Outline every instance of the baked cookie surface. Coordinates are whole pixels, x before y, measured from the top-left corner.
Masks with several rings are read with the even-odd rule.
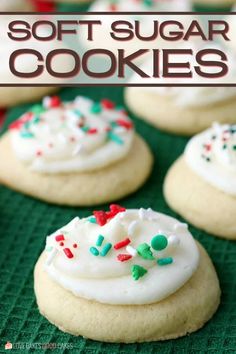
[[[117,233],[119,227],[117,223],[118,214],[103,227],[103,241],[102,246],[97,246],[99,238],[91,233],[86,234],[87,240],[88,254],[80,254],[85,252],[84,243],[74,236],[66,229],[62,229],[48,238],[46,251],[40,257],[35,268],[35,292],[40,313],[63,331],[100,341],[129,343],[171,339],[180,337],[201,328],[212,316],[218,307],[220,299],[220,290],[218,280],[213,266],[205,250],[193,240],[185,225],[179,223],[174,219],[158,214],[163,234],[158,236],[158,243],[156,237],[150,238],[155,227],[151,226],[156,220],[150,218],[155,216],[152,211],[142,209],[141,226],[129,230],[121,230]],[[72,258],[68,250],[65,264],[59,248],[51,238],[59,239],[66,230],[62,247],[69,247],[72,253]],[[124,224],[137,221],[138,210],[129,210],[121,212],[125,215],[122,219]],[[125,250],[123,244],[128,241],[122,238],[128,233],[130,242],[129,247],[138,250],[138,255],[131,255],[128,245]],[[139,273],[139,277],[135,278],[132,267],[138,267],[146,270]],[[107,245],[107,241],[112,245],[107,255],[102,255],[103,250]],[[139,228],[145,226],[147,239],[139,234]],[[119,254],[130,255],[129,259],[124,260],[119,262]],[[71,259],[80,264],[80,271],[70,264]],[[163,240],[165,236],[168,244],[164,252]],[[91,248],[96,248],[99,254],[91,253]],[[88,257],[85,277],[84,262]],[[165,231],[166,221],[168,225],[168,237]],[[75,241],[77,245],[76,250],[71,246]],[[156,273],[156,280],[153,284],[152,278]],[[148,243],[139,245],[143,239]],[[103,277],[110,273],[109,280]],[[175,238],[170,234],[175,230]],[[72,227],[77,222],[84,222],[74,220]],[[110,286],[110,292],[106,291]],[[168,261],[171,257],[173,262]]]
[[[100,113],[90,114],[89,123],[95,121],[97,128],[90,128],[84,124],[84,118],[79,111],[68,110],[58,102],[59,107],[53,109],[53,118],[49,109],[48,117],[44,119],[43,106],[36,108],[43,111],[38,115],[29,112],[11,126],[11,131],[7,133],[0,140],[1,161],[0,182],[18,191],[52,203],[70,205],[87,205],[98,204],[120,198],[135,191],[143,184],[150,174],[153,162],[152,154],[143,139],[134,133],[132,122],[125,117],[121,113],[110,110],[105,110],[109,120],[100,119]],[[91,100],[81,99],[84,104],[93,104]],[[109,123],[110,116],[115,114],[115,118]],[[66,121],[61,114],[68,114]],[[114,123],[117,118],[119,123]],[[82,124],[81,128],[78,124]]]
[[[125,92],[125,98],[128,108],[139,117],[149,122],[153,125],[162,130],[171,133],[189,136],[205,130],[215,121],[232,124],[236,122],[235,109],[236,111],[236,92],[235,88],[229,88],[225,87],[221,88],[200,88],[196,87],[188,88],[179,87],[175,88],[171,88],[170,92],[158,93],[158,91],[148,89],[133,87],[128,87]],[[189,91],[191,90],[193,94],[191,100],[194,98],[195,102],[189,103]],[[199,94],[205,102],[198,101]],[[228,94],[225,100],[221,98]],[[211,92],[213,97],[211,103]],[[178,98],[182,101],[177,102]],[[207,99],[210,99],[208,104]],[[173,96],[171,93],[173,90]]]
[[[215,127],[197,136],[190,141],[186,148],[184,155],[179,158],[173,165],[167,174],[164,185],[164,195],[169,206],[194,225],[214,235],[230,239],[236,239],[236,225],[235,221],[236,209],[235,159],[236,150],[235,137],[235,126],[224,125],[222,126],[216,125]]]

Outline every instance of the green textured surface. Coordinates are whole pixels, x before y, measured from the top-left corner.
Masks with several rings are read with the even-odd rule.
[[[0,186],[0,230],[1,234],[0,243],[1,256],[0,265],[0,282],[1,286],[0,295],[0,352],[4,352],[3,345],[6,341],[26,343],[71,343],[74,348],[69,352],[78,353],[211,353],[236,353],[236,243],[213,238],[194,228],[190,228],[193,234],[207,249],[215,264],[220,280],[223,292],[221,305],[216,315],[203,329],[198,332],[177,340],[160,343],[155,343],[126,345],[98,343],[93,341],[75,337],[62,333],[40,316],[35,301],[33,289],[33,267],[44,246],[46,236],[60,227],[77,215],[84,216],[91,214],[92,208],[73,208],[59,207],[46,204],[14,192]],[[151,177],[143,188],[133,195],[122,200],[121,204],[128,208],[133,207],[149,207],[171,215],[178,216],[167,207],[162,194],[162,186],[164,177],[169,166],[182,152],[186,142],[186,138],[176,137],[160,132],[149,125],[135,119],[136,128],[147,140],[155,156],[155,165]],[[109,97],[121,105],[123,92],[121,88],[88,88],[74,89],[66,88],[59,94],[66,99],[75,97],[79,93],[98,99],[104,97]],[[8,122],[15,118],[25,110],[27,105],[10,110],[8,117]],[[55,352],[62,353],[58,348]],[[45,352],[37,350],[33,352]]]
[[[0,186],[0,348],[0,353],[5,353],[4,346],[7,341],[14,343],[28,344],[45,343],[70,344],[74,347],[69,350],[58,349],[52,350],[32,349],[28,352],[41,353],[106,353],[131,353],[155,354],[208,353],[212,354],[219,353],[236,353],[236,243],[217,239],[192,227],[190,229],[195,237],[203,244],[209,253],[216,267],[219,276],[222,289],[222,300],[219,310],[210,322],[200,331],[180,339],[171,341],[129,345],[119,344],[106,344],[74,337],[61,332],[38,313],[33,290],[33,267],[44,246],[46,236],[60,227],[77,215],[88,216],[94,208],[70,208],[54,206],[43,203]],[[163,180],[169,166],[182,152],[186,143],[187,139],[162,133],[150,126],[134,118],[137,130],[148,142],[155,156],[155,164],[153,172],[145,186],[132,196],[124,199],[119,203],[128,208],[151,207],[156,210],[177,217],[168,207],[163,199],[162,188]],[[63,99],[71,99],[78,94],[83,94],[95,99],[106,97],[113,99],[117,104],[123,103],[123,90],[119,88],[92,88],[64,89],[60,94]],[[8,111],[8,123],[16,118],[31,105],[24,105]],[[13,353],[27,353],[27,349],[9,351]],[[69,8],[61,5],[60,10],[67,10]]]

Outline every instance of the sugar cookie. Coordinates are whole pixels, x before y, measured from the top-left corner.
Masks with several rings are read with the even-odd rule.
[[[168,216],[155,212],[150,209],[129,210],[113,204],[108,212],[96,211],[90,217],[81,219],[77,218],[48,237],[46,247],[36,264],[34,277],[36,298],[41,314],[63,331],[95,340],[110,342],[140,342],[178,338],[201,328],[212,316],[218,307],[220,299],[220,289],[216,273],[207,253],[192,237],[187,226]]]
[[[37,105],[10,126],[10,131],[0,140],[0,160],[1,164],[0,177],[1,182],[12,188],[40,199],[54,203],[70,205],[89,205],[98,204],[121,198],[137,190],[145,181],[150,173],[153,159],[147,144],[135,132],[131,121],[122,107],[115,107],[114,103],[106,98],[97,103],[87,98],[78,96],[74,101],[63,103],[58,96],[46,97],[41,105]]]
[[[176,211],[194,225],[217,236],[230,239],[236,239],[236,223],[235,219],[236,211],[236,125],[223,125],[215,124],[212,128],[192,138],[185,149],[184,155],[179,158],[170,169],[167,175],[164,186],[164,191],[165,197],[169,205]]]

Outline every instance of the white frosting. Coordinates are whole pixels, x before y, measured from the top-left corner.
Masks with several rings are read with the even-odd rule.
[[[213,186],[231,195],[236,196],[236,125],[223,125],[215,124],[213,127],[197,135],[190,140],[186,147],[184,155],[185,156],[185,160],[192,170]]]
[[[42,113],[30,115],[29,111],[16,123],[16,128],[11,130],[12,145],[16,156],[32,170],[44,173],[54,173],[78,171],[79,172],[90,171],[103,168],[125,157],[128,153],[132,145],[134,133],[131,122],[123,109],[115,108],[109,109],[87,98],[79,96],[72,102],[59,105],[59,107],[44,109],[42,104]],[[94,105],[101,107],[101,112],[97,113],[91,113]],[[31,119],[24,124],[17,124],[27,119],[29,117]],[[49,97],[44,101],[44,105],[51,102]],[[131,126],[126,127],[126,123]]]
[[[199,254],[197,246],[186,225],[166,215],[149,210],[140,209],[121,212],[111,219],[103,226],[89,222],[90,218],[81,219],[77,218],[47,238],[47,260],[45,266],[46,271],[56,282],[76,295],[87,299],[109,304],[147,304],[157,302],[174,293],[188,281],[198,267],[199,259]],[[153,237],[160,233],[165,235],[169,241],[168,245],[163,251],[156,251],[152,249],[154,260],[143,259],[137,252],[138,245],[145,243],[150,245]],[[116,250],[113,246],[105,257],[92,255],[90,251],[90,247],[95,247],[100,251],[108,242],[113,245],[128,237],[131,242],[128,246]],[[131,269],[134,264],[144,267],[148,272],[137,280],[132,278]],[[172,256],[173,263],[163,266],[157,265],[157,259],[161,259]],[[117,260],[119,254],[129,254],[133,257],[124,263]],[[104,240],[102,246],[96,247],[97,235],[104,235]],[[60,247],[60,242],[55,241],[55,236],[64,234],[65,240]],[[63,250],[65,247],[70,249],[73,254],[73,258],[67,258]],[[76,244],[77,248],[72,247]]]

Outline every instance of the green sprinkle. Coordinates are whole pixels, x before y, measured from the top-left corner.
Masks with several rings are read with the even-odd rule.
[[[104,236],[100,235],[99,234],[96,244],[96,246],[99,247],[101,246],[104,240]]]
[[[72,111],[79,117],[79,118],[83,116],[83,114],[79,111],[81,110],[76,109]]]
[[[33,138],[34,136],[34,134],[28,131],[21,131],[20,135],[21,135],[22,138]]]
[[[87,126],[84,126],[80,128],[85,132],[89,131],[91,129]]]
[[[52,246],[48,246],[46,249],[47,252],[51,252],[53,249],[53,247]]]
[[[157,260],[157,264],[161,266],[163,266],[173,263],[173,258],[171,257],[166,257],[168,258],[164,258]]]
[[[33,118],[32,123],[34,124],[38,124],[40,121],[41,120],[39,116],[37,116]]]
[[[225,143],[223,146],[223,149],[226,149],[227,147],[227,145]]]
[[[119,125],[114,121],[110,123],[110,126],[113,128],[115,128]]]
[[[120,145],[122,145],[124,143],[122,139],[117,135],[112,132],[108,132],[108,134],[107,134],[109,139],[115,142]]]
[[[159,251],[160,251],[166,248],[168,244],[168,240],[167,240],[166,236],[162,235],[158,235],[154,237],[153,238],[151,241],[151,245],[154,250]]]
[[[148,244],[144,243],[140,245],[139,245],[137,249],[138,254],[143,258],[149,260],[154,260],[155,258],[154,259],[151,249],[150,251],[150,246]]]
[[[31,108],[31,112],[37,115],[38,114],[44,113],[45,112],[45,108],[41,105],[35,105]]]
[[[133,279],[136,281],[141,277],[143,277],[147,272],[147,270],[141,266],[137,265],[133,265],[131,269]]]
[[[102,257],[105,257],[108,253],[112,247],[112,244],[111,243],[107,243],[103,248],[100,253]]]
[[[96,223],[96,218],[93,216],[89,218],[88,217],[88,221],[91,223],[97,224]]]
[[[234,145],[233,148],[233,150],[236,150],[236,145]]]
[[[94,255],[94,256],[98,256],[99,254],[99,250],[98,252],[97,248],[93,247],[90,248],[90,253]]]
[[[97,114],[101,112],[102,111],[102,107],[101,107],[100,103],[94,103],[91,108],[91,113]]]
[[[145,3],[143,4],[149,7],[152,7],[153,5],[153,0],[144,0],[143,2]]]

